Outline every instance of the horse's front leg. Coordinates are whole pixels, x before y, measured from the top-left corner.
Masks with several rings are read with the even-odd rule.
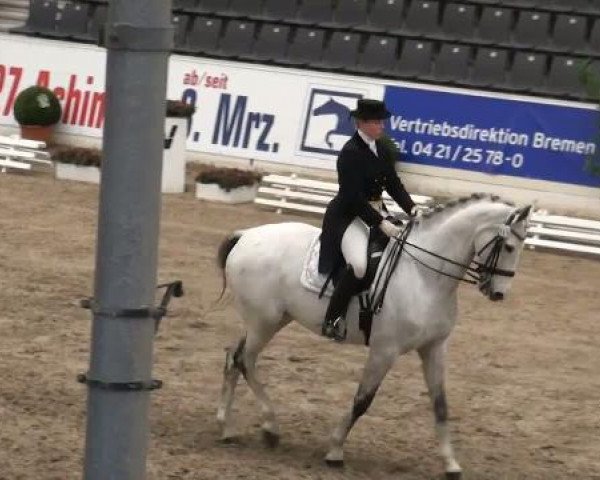
[[[330,442],[330,447],[325,459],[328,465],[338,467],[343,466],[343,446],[348,435],[355,422],[367,411],[381,383],[398,355],[397,348],[391,348],[387,350],[374,349],[372,345],[370,350],[368,359],[363,372],[362,378],[351,409],[343,418],[333,433]]]
[[[445,460],[446,478],[449,480],[456,480],[461,478],[461,469],[455,458],[450,436],[447,419],[448,413],[444,384],[445,384],[445,363],[447,343],[445,340],[425,346],[418,351],[422,361],[424,375],[433,407],[436,424],[436,432],[440,443],[441,453]]]

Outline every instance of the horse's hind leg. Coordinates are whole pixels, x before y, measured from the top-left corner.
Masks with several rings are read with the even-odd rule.
[[[243,351],[245,343],[245,336],[238,341],[237,347],[227,349],[223,374],[223,382],[220,403],[217,414],[217,420],[221,426],[221,440],[226,441],[233,437],[233,433],[230,427],[231,410],[234,398],[235,391],[241,371],[241,365],[240,352]]]
[[[261,427],[264,440],[269,446],[274,447],[278,445],[279,441],[279,427],[276,420],[274,408],[270,399],[266,393],[264,387],[258,380],[256,374],[256,361],[260,353],[278,331],[289,323],[289,319],[283,319],[276,324],[261,325],[262,328],[249,330],[241,357],[243,364],[243,368],[242,372],[250,388],[255,395],[260,404],[263,420]]]
[[[249,313],[252,309],[244,308],[244,319],[248,328],[246,336],[239,341],[237,347],[227,352],[225,365],[221,400],[217,415],[218,420],[222,426],[222,441],[231,438],[233,434],[230,426],[231,408],[233,403],[235,389],[241,372],[250,388],[257,398],[261,407],[263,418],[262,428],[265,440],[269,445],[274,446],[279,442],[279,430],[276,420],[273,406],[263,387],[258,381],[256,375],[256,361],[260,353],[278,331],[289,323],[291,319],[284,315],[263,316]]]

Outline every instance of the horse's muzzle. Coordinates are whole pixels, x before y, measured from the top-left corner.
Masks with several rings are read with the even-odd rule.
[[[499,301],[504,299],[504,293],[500,292],[491,292],[489,296],[489,298],[493,301]]]

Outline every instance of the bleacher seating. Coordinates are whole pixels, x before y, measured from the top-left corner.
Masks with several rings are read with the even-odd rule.
[[[265,62],[281,65],[401,79],[408,78],[427,83],[444,84],[554,97],[593,101],[593,96],[581,86],[579,66],[589,60],[600,60],[600,0],[234,0],[173,0],[173,22],[176,28],[175,52],[244,61]],[[11,30],[16,33],[90,42],[96,42],[106,17],[106,0],[30,0],[29,16],[24,26]]]

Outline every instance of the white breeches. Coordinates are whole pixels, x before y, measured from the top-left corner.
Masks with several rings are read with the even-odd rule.
[[[369,234],[369,228],[360,218],[356,217],[346,229],[342,238],[341,247],[342,253],[347,264],[352,265],[356,278],[363,278],[366,272],[367,266],[367,254]]]

